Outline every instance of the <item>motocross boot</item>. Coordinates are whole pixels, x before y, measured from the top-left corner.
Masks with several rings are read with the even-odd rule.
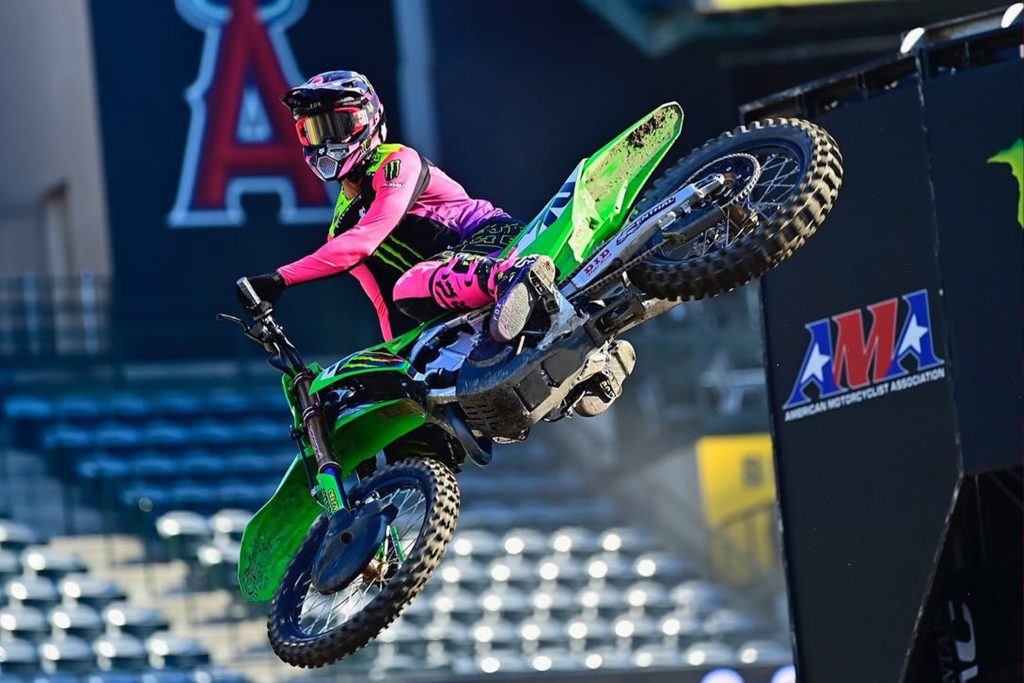
[[[609,347],[607,364],[584,384],[588,391],[573,405],[574,413],[584,417],[594,417],[606,411],[621,393],[624,380],[631,374],[636,362],[636,355],[634,347],[627,340],[617,340]]]
[[[521,334],[538,304],[544,304],[550,311],[550,304],[556,304],[556,293],[554,287],[556,268],[551,257],[531,255],[519,259],[496,275],[496,302],[490,320],[490,335],[498,342],[509,342]]]

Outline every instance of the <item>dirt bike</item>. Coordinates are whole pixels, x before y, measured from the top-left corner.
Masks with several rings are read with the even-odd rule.
[[[253,320],[224,315],[271,354],[270,363],[281,372],[299,452],[271,499],[244,528],[239,569],[239,589],[248,601],[272,600],[268,623],[270,641],[280,659],[295,666],[315,667],[334,662],[362,648],[402,613],[440,564],[456,524],[461,499],[455,475],[467,459],[480,466],[491,461],[493,443],[522,441],[536,423],[601,412],[618,397],[635,361],[633,350],[619,335],[682,302],[721,294],[760,276],[792,254],[817,230],[835,202],[842,180],[842,161],[836,142],[817,125],[794,119],[762,120],[709,141],[647,182],[680,133],[684,113],[677,103],[668,103],[655,109],[592,156],[581,161],[537,217],[527,225],[506,252],[550,255],[558,269],[558,286],[520,336],[509,344],[496,343],[487,333],[488,308],[428,322],[403,335],[340,360],[326,368],[305,362],[274,318],[271,305],[260,300],[244,277],[236,285]]]

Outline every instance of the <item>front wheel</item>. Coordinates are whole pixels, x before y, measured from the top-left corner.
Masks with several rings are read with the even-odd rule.
[[[332,663],[360,649],[394,621],[421,590],[442,559],[454,529],[460,505],[460,492],[452,472],[442,463],[425,459],[410,459],[381,469],[355,487],[349,495],[352,504],[377,498],[394,505],[398,511],[376,558],[347,586],[332,594],[321,594],[312,584],[311,575],[315,558],[327,530],[327,516],[322,514],[311,527],[306,539],[292,560],[272,603],[268,624],[270,642],[277,656],[290,665],[313,668]]]
[[[825,130],[807,121],[795,119],[768,119],[735,129],[707,142],[665,171],[644,194],[634,212],[641,213],[684,186],[717,175],[727,179],[726,189],[709,200],[717,203],[727,217],[694,238],[676,242],[671,239],[671,224],[644,247],[651,254],[627,273],[632,283],[653,298],[689,300],[714,296],[756,279],[791,255],[818,229],[832,208],[842,182],[842,159],[837,145]]]

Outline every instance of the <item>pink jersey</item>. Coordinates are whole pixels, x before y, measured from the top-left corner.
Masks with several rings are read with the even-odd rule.
[[[371,276],[368,269],[353,270],[375,253],[408,214],[424,220],[414,222],[420,229],[436,231],[438,227],[451,233],[446,243],[453,244],[466,238],[482,225],[495,219],[508,218],[508,214],[484,200],[470,198],[462,186],[410,148],[398,145],[381,145],[364,178],[361,207],[364,212],[351,227],[341,225],[358,198],[340,200],[328,241],[313,253],[278,269],[286,284],[291,285],[350,271],[358,277],[368,295],[373,299],[380,315],[383,304],[377,301],[385,290],[384,283],[364,281]],[[414,248],[409,251],[423,261],[436,253],[419,253]],[[417,242],[413,236],[402,235],[402,246]]]

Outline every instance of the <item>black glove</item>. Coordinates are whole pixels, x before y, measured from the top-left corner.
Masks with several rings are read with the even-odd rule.
[[[247,279],[259,299],[270,304],[275,304],[287,286],[282,276],[276,272],[248,277]],[[239,288],[236,288],[236,294],[244,307],[249,308],[250,304]]]

